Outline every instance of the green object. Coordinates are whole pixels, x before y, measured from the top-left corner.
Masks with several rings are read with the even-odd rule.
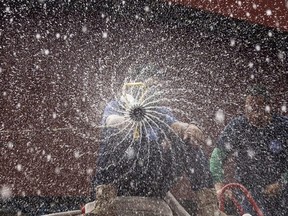
[[[214,183],[218,183],[223,181],[224,179],[224,174],[223,163],[227,157],[227,153],[226,153],[222,150],[218,148],[215,148],[212,153],[211,155],[210,162],[210,169]]]

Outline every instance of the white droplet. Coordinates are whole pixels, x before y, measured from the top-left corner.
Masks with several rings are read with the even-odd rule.
[[[190,171],[192,174],[195,173],[195,169],[194,168],[190,168]]]
[[[143,167],[144,165],[144,161],[143,160],[139,160],[138,163],[139,166]]]
[[[12,149],[14,145],[13,144],[10,140],[8,143],[8,148],[11,149]]]
[[[232,148],[231,144],[227,142],[226,144],[225,142],[225,147],[227,150],[231,150]]]
[[[108,33],[107,32],[103,32],[102,35],[103,38],[107,38],[108,37]]]
[[[55,173],[58,174],[60,174],[60,168],[58,167],[55,168]]]
[[[3,96],[7,96],[7,92],[5,90],[3,93]]]
[[[19,103],[17,103],[16,107],[18,110],[21,106],[21,104]]]
[[[86,171],[87,174],[90,175],[93,173],[93,169],[92,168],[88,168]]]
[[[255,151],[253,149],[249,149],[248,148],[247,153],[250,158],[253,158],[255,155]]]
[[[54,112],[52,115],[53,119],[56,119],[57,118],[57,114]]]
[[[270,62],[270,58],[268,57],[266,57],[266,62],[270,63],[268,62]]]
[[[235,42],[236,43],[235,39],[231,39],[230,42],[230,46],[235,46]]]
[[[47,49],[45,49],[44,52],[45,55],[48,55],[49,54],[49,50]]]
[[[268,16],[272,15],[272,10],[268,9],[267,11],[266,9],[266,13]]]
[[[16,167],[17,170],[20,171],[22,170],[22,165],[20,164],[19,163]]]
[[[47,156],[47,161],[49,162],[51,159],[51,155],[49,153]]]
[[[10,7],[6,7],[5,10],[5,12],[10,12]]]
[[[38,32],[36,35],[36,39],[40,39],[41,37],[41,36]]]
[[[67,35],[64,35],[63,38],[65,41],[67,39]]]
[[[255,9],[258,7],[254,2],[252,6],[254,10]]]
[[[261,48],[260,45],[256,45],[255,47],[256,51],[260,51]]]
[[[33,153],[34,152],[34,148],[31,147],[30,149],[30,153]]]
[[[84,25],[82,28],[82,32],[86,33],[87,31],[87,26]]]
[[[239,156],[239,152],[237,151],[236,151],[232,154],[234,157],[238,157]]]
[[[145,6],[144,9],[145,12],[149,12],[150,10],[151,9],[147,6]]]
[[[135,152],[133,148],[131,147],[129,147],[126,151],[126,152],[128,159],[130,159],[134,158]]]
[[[286,105],[282,105],[281,110],[283,112],[287,112],[287,106]]]
[[[280,60],[284,60],[285,55],[283,51],[279,51],[277,55]]]
[[[135,184],[134,181],[131,181],[130,183],[130,187],[133,188],[135,188]]]
[[[270,30],[268,33],[269,38],[270,37],[274,36],[273,35],[273,34]]]
[[[238,1],[237,4],[241,7],[242,6],[242,2],[240,1]]]
[[[74,153],[74,157],[77,158],[81,157],[80,156],[80,155],[79,151],[75,151]]]
[[[248,66],[251,68],[255,65],[251,62],[249,62]]]
[[[212,146],[213,142],[212,144],[212,139],[210,137],[206,139],[206,143],[208,146]]]
[[[102,13],[101,16],[101,18],[105,18],[105,14]]]
[[[42,155],[45,155],[46,152],[44,151],[46,150],[42,150]]]
[[[224,123],[225,117],[224,111],[220,109],[216,112],[215,117],[215,119],[217,123]]]
[[[58,33],[56,33],[56,37],[57,39],[60,38],[60,34]]]
[[[250,79],[254,79],[255,77],[253,73],[250,77],[252,78]]]
[[[40,190],[36,190],[38,191],[36,192],[39,197],[41,195],[41,191]]]
[[[250,17],[250,13],[248,12],[246,12],[246,16],[249,17]]]
[[[268,114],[271,110],[270,106],[268,104],[265,108],[265,112],[268,112]]]
[[[2,185],[1,189],[0,190],[1,198],[5,200],[5,199],[9,199],[12,195],[12,191],[11,187],[10,187],[7,185]]]
[[[123,0],[122,2],[123,6],[126,2]]]

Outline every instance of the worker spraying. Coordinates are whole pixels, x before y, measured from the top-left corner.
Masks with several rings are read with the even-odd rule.
[[[161,82],[165,77],[162,70],[153,67],[147,66],[131,75],[124,84],[119,95],[108,103],[104,110],[102,122],[103,127],[102,136],[102,141],[99,149],[97,161],[96,174],[94,181],[94,188],[96,188],[96,201],[93,205],[93,212],[99,215],[113,215],[114,210],[112,201],[116,196],[127,197],[146,197],[158,200],[165,207],[162,202],[165,198],[170,188],[185,171],[190,178],[194,182],[193,186],[200,198],[212,193],[208,188],[212,186],[207,160],[200,147],[203,142],[204,138],[202,131],[194,124],[188,124],[177,120],[174,116],[169,106],[163,105],[170,101],[165,95],[165,90],[161,89]],[[198,207],[199,215],[212,215],[217,211],[216,200],[209,199],[200,202]],[[163,215],[155,209],[154,209],[154,215]],[[108,196],[103,196],[103,190],[107,192]]]

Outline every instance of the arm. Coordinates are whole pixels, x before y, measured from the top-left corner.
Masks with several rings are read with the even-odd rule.
[[[210,169],[215,186],[216,191],[218,191],[223,187],[224,173],[223,164],[226,158],[227,158],[227,154],[222,150],[221,149],[216,147],[213,151],[211,155],[210,162]]]
[[[110,115],[106,118],[106,120],[105,125],[108,127],[114,127],[118,128],[124,125],[124,121],[126,120],[125,116],[114,114]]]
[[[278,117],[278,121],[279,119],[281,122],[282,134],[284,143],[284,152],[285,158],[283,164],[284,168],[285,166],[285,170],[282,174],[280,179],[276,182],[272,184],[266,186],[264,193],[269,196],[274,196],[280,193],[283,189],[287,188],[288,180],[288,118],[286,117],[280,116],[282,117]]]
[[[126,118],[121,112],[120,113],[121,109],[117,101],[110,101],[107,105],[104,110],[102,121],[102,125],[107,126],[105,127],[119,128],[123,127],[124,123],[124,122],[126,119]]]
[[[204,135],[202,131],[195,125],[194,124],[190,124],[178,121],[175,121],[171,126],[175,133],[181,138],[185,141],[192,141],[197,144],[204,142]]]
[[[286,140],[285,146],[284,150],[285,149],[286,163],[286,167],[285,171],[286,170],[282,175],[281,180],[280,178],[280,183],[282,187],[287,187],[288,181],[288,118],[286,115],[284,118],[283,116],[284,132],[284,140]]]
[[[213,151],[210,158],[210,169],[216,191],[219,191],[223,186],[223,181],[225,177],[224,172],[223,165],[228,157],[234,150],[235,146],[237,146],[238,138],[240,129],[238,129],[238,119],[233,119],[224,129],[219,138],[217,142],[217,146]]]

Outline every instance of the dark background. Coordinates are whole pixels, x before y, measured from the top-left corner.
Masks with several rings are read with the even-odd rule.
[[[65,1],[22,1],[1,1],[0,57],[0,187],[7,188],[11,196],[70,196],[77,197],[89,195],[91,177],[95,170],[95,164],[101,115],[106,102],[110,99],[121,85],[126,73],[131,66],[158,63],[166,72],[166,88],[171,90],[171,98],[181,99],[171,103],[179,120],[186,121],[196,120],[203,129],[210,140],[205,148],[210,152],[220,132],[233,116],[242,112],[243,106],[244,91],[250,84],[259,83],[266,85],[271,90],[274,110],[279,113],[286,114],[288,73],[287,57],[288,53],[288,34],[274,29],[206,12],[192,8],[160,1]],[[215,116],[221,109],[225,115],[225,122],[218,122]]]

